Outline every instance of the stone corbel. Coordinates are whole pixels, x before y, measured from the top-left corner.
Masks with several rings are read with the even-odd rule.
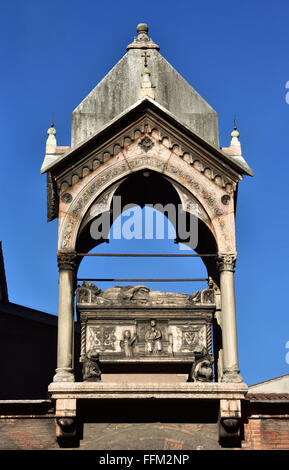
[[[219,440],[222,446],[227,447],[237,447],[240,445],[241,437],[241,399],[221,399],[220,402],[219,425]]]
[[[55,413],[56,421],[56,437],[57,441],[61,447],[74,447],[78,445],[78,435],[76,413],[76,399],[66,398],[60,398],[56,400],[56,409]]]

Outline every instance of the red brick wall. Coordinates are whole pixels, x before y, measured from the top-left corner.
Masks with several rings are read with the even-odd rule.
[[[210,410],[211,420],[204,418],[205,407],[199,407],[201,416],[194,422],[197,410],[193,410],[192,416],[188,416],[193,407],[186,407],[187,420],[179,424],[175,421],[170,423],[160,418],[157,423],[133,420],[125,421],[131,411],[135,417],[137,409],[133,409],[133,404],[124,408],[124,416],[119,416],[119,421],[113,419],[110,423],[105,421],[108,411],[103,404],[104,413],[101,417],[101,410],[96,406],[98,417],[93,418],[94,403],[87,404],[87,411],[83,404],[79,411],[85,422],[83,429],[83,438],[80,442],[80,449],[151,449],[181,449],[185,450],[194,449],[216,449],[220,448],[218,441],[218,429],[216,413]],[[46,450],[59,449],[55,434],[55,420],[53,408],[48,401],[37,404],[0,404],[0,450]],[[289,450],[289,403],[248,403],[243,411],[244,423],[244,438],[242,442],[242,450]],[[112,409],[112,416],[116,415],[116,409]],[[151,404],[153,416],[156,411]],[[87,420],[87,412],[92,420]],[[171,415],[174,408],[170,408]],[[179,408],[176,414],[180,414]],[[160,405],[156,404],[159,410]]]
[[[0,450],[50,450],[59,448],[55,438],[55,418],[9,418],[7,419],[0,419]]]
[[[289,417],[271,417],[269,418],[260,416],[258,417],[249,417],[247,423],[244,424],[244,440],[242,444],[242,449],[255,450],[289,450]]]
[[[218,442],[218,430],[217,423],[196,423],[190,424],[162,423],[85,423],[83,431],[83,438],[80,442],[79,450],[178,450],[205,450],[220,449]],[[0,450],[54,450],[59,449],[55,436],[55,418],[37,418],[14,418],[0,419]]]

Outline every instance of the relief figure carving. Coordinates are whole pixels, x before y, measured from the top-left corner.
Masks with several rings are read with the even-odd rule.
[[[134,344],[137,338],[135,334],[132,338],[131,333],[131,331],[129,330],[125,330],[123,333],[123,338],[124,339],[120,340],[120,346],[122,350],[124,353],[125,357],[133,357],[133,350]]]
[[[160,329],[156,327],[156,321],[152,319],[150,323],[150,327],[147,331],[145,335],[146,351],[150,353],[151,354],[157,354],[161,352],[162,350],[162,334]]]

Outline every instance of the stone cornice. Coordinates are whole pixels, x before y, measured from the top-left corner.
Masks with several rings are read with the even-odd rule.
[[[165,384],[146,383],[122,384],[96,382],[84,382],[66,383],[51,383],[48,388],[49,396],[53,399],[64,398],[64,397],[89,399],[94,398],[104,399],[109,398],[141,398],[172,399],[227,399],[244,399],[248,389],[247,385],[243,383],[238,384],[210,383],[179,383],[172,385],[171,383]]]
[[[48,167],[45,171],[57,170],[63,168],[63,163],[77,154],[76,159],[79,160],[80,155],[84,150],[87,154],[87,149],[92,147],[96,148],[97,143],[101,140],[108,141],[108,133],[116,137],[119,130],[124,131],[125,127],[137,122],[138,119],[143,117],[146,111],[157,116],[157,122],[162,120],[174,130],[180,130],[182,134],[188,136],[190,142],[194,141],[207,151],[215,155],[219,164],[224,165],[225,169],[230,170],[239,174],[247,173],[246,169],[241,167],[238,163],[228,156],[220,149],[211,144],[195,133],[184,124],[178,120],[175,116],[155,101],[145,97],[120,115],[115,118],[96,133],[80,144],[77,147],[73,148],[59,159]]]
[[[215,184],[223,189],[229,194],[233,192],[241,176],[228,167],[224,166],[213,152],[209,152],[198,143],[193,141],[162,121],[154,114],[148,113],[147,114],[115,136],[110,138],[106,142],[85,151],[81,152],[68,168],[64,166],[62,171],[58,171],[55,177],[57,182],[58,193],[63,189],[67,189],[77,183],[100,166],[115,157],[121,152],[125,152],[131,143],[138,142],[141,146],[144,139],[150,139],[153,147],[153,140],[158,141],[198,171],[203,174]]]
[[[210,180],[229,194],[234,192],[243,173],[250,174],[231,157],[227,156],[222,151],[191,131],[186,125],[177,120],[175,116],[153,100],[146,97],[135,104],[77,147],[71,149],[53,163],[47,166],[44,172],[50,173],[53,186],[52,191],[48,191],[48,204],[50,211],[48,219],[53,220],[57,215],[59,193],[67,190],[93,172],[100,166],[117,156],[121,152],[125,153],[129,145],[136,142],[140,143],[144,138],[148,137],[162,144]],[[56,203],[57,209],[53,208]]]

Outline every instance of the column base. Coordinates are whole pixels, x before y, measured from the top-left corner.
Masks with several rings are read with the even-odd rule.
[[[56,373],[53,378],[53,382],[75,382],[74,371],[73,369],[69,368],[59,368],[55,371]]]
[[[239,383],[244,382],[244,380],[242,376],[240,375],[239,370],[224,370],[221,382],[228,383]]]

